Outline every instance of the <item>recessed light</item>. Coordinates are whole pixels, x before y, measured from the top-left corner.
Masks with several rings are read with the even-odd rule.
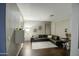
[[[54,16],[55,15],[51,14],[50,17]]]

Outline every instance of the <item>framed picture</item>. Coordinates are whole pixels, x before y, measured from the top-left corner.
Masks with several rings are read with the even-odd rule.
[[[34,32],[37,32],[37,29],[34,29]]]
[[[42,26],[39,26],[38,29],[41,30],[42,28]]]

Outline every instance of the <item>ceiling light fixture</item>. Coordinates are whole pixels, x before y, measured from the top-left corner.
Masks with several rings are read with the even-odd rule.
[[[55,15],[51,14],[50,17],[54,16]]]

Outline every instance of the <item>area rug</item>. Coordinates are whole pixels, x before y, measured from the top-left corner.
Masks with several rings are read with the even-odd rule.
[[[32,49],[38,49],[49,48],[53,48],[57,47],[57,46],[49,41],[44,41],[42,42],[32,42]]]

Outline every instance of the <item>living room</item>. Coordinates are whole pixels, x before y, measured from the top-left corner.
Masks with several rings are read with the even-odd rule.
[[[52,55],[52,56],[56,56],[56,55],[70,55],[70,47],[71,47],[71,42],[70,41],[71,41],[71,28],[72,26],[71,26],[71,19],[70,19],[71,18],[71,4],[59,4],[57,3],[57,4],[53,4],[53,3],[47,4],[46,2],[45,4],[41,3],[40,4],[32,4],[32,3],[29,3],[29,4],[6,4],[7,7],[6,10],[7,12],[6,12],[6,19],[7,21],[6,21],[6,45],[7,46],[6,48],[8,55],[16,55],[17,54],[18,55],[19,52],[21,51],[19,49],[20,49],[20,47],[25,47],[24,50],[22,49],[23,50],[23,54],[20,55],[28,55],[28,54],[31,55],[31,50],[33,53],[32,55],[39,55],[39,53],[38,52],[41,50],[41,52],[46,52],[44,54],[41,54],[41,55]],[[17,36],[13,34],[15,30],[22,30],[23,29],[24,31],[22,32],[22,33],[20,33],[21,35],[19,36],[19,33],[17,37],[19,37],[20,39],[22,39],[22,42],[20,42],[20,44],[17,43],[17,41],[19,42],[19,41],[21,41],[21,40],[18,39],[18,40],[16,40],[14,36]],[[58,51],[62,52],[62,54],[61,53],[56,53]],[[24,36],[22,35],[23,34],[23,32],[26,34]],[[67,52],[65,52],[65,50],[68,51],[68,53]],[[15,15],[19,15],[16,17]],[[24,37],[24,39],[21,38]],[[22,43],[22,46],[21,46],[21,43]],[[13,51],[16,51],[16,52],[13,52]],[[53,54],[53,53],[56,53],[56,54]],[[14,12],[16,12],[15,14]],[[25,41],[23,42],[23,40]],[[67,44],[66,42],[68,42]],[[55,49],[53,50],[53,48]],[[67,45],[68,45],[68,48]],[[50,53],[49,53],[50,50]],[[67,53],[67,54],[64,53]],[[16,19],[14,20],[14,19]],[[14,23],[16,23],[14,24]],[[66,40],[66,39],[68,39]],[[28,52],[28,51],[30,51]],[[16,22],[15,21],[16,21]],[[18,32],[18,31],[17,32]],[[54,47],[55,47],[55,48]],[[44,49],[44,50],[43,50]],[[68,50],[67,50],[68,49]],[[33,50],[33,51],[32,51]],[[19,51],[19,52],[18,52]],[[54,51],[55,51],[55,52]],[[62,51],[63,51],[63,52]]]
[[[51,49],[49,48],[59,48],[58,50],[61,51],[61,52],[58,54],[54,54],[56,55],[70,55],[70,48],[71,44],[70,46],[71,40],[70,42],[71,38],[71,28],[70,13],[71,13],[70,10],[71,5],[69,4],[18,4],[18,5],[20,9],[22,13],[23,11],[23,16],[26,16],[27,15],[27,17],[24,17],[24,23],[25,37],[25,41],[26,45],[30,48],[28,49],[25,48],[24,50],[26,50],[24,51],[32,49],[34,51],[33,54],[29,51],[32,55],[37,55],[41,54],[36,52],[39,52],[41,50],[42,53],[42,49],[49,50]],[[51,54],[52,53],[46,54],[49,52],[45,52],[44,56],[45,55],[54,55],[53,53]],[[61,54],[61,53],[62,51],[60,50],[62,50],[65,51]],[[29,42],[30,46],[26,43]],[[26,7],[24,8],[25,7],[21,7],[25,5]],[[62,10],[63,11],[58,11],[58,10]],[[54,49],[51,50],[53,51],[57,49],[52,50]],[[60,8],[58,7],[59,5],[60,7]],[[26,9],[27,6],[28,9]],[[27,14],[25,14],[26,11]],[[26,55],[26,53],[23,54]],[[58,51],[54,52],[55,53]],[[61,47],[62,49],[60,49]],[[68,52],[67,50],[68,48]]]
[[[15,2],[15,0],[7,1],[4,0],[4,1],[1,0],[0,7],[0,55],[2,59],[10,59],[3,56],[12,56],[14,57],[13,59],[15,59],[19,56],[22,56],[18,58],[17,59],[25,59],[23,58],[32,59],[34,58],[39,59],[58,59],[62,58],[67,59],[71,59],[75,58],[77,59],[79,55],[79,2],[75,0],[69,1],[70,0],[63,1],[65,0],[60,1],[60,0],[58,1],[54,0],[56,1],[45,0],[45,3],[44,0],[37,0],[33,1],[28,0],[24,1],[25,0],[19,1],[19,0]]]
[[[55,21],[28,21],[24,23],[25,35],[25,41],[31,41],[32,45],[32,49],[35,50],[33,49],[38,49],[53,48],[58,48],[56,47],[61,48],[65,48],[69,50],[70,50],[70,44],[69,46],[70,42],[71,38],[70,39],[71,34],[70,30],[71,32],[70,27],[70,20],[68,19],[63,19],[65,20]],[[66,35],[66,31],[65,33],[66,30],[67,28],[67,33],[69,36],[68,35],[69,40],[65,39],[67,38]],[[61,40],[63,42],[57,42]],[[66,44],[67,43],[67,46],[62,44]],[[67,52],[70,53],[70,51]],[[65,42],[66,40],[67,42]]]

